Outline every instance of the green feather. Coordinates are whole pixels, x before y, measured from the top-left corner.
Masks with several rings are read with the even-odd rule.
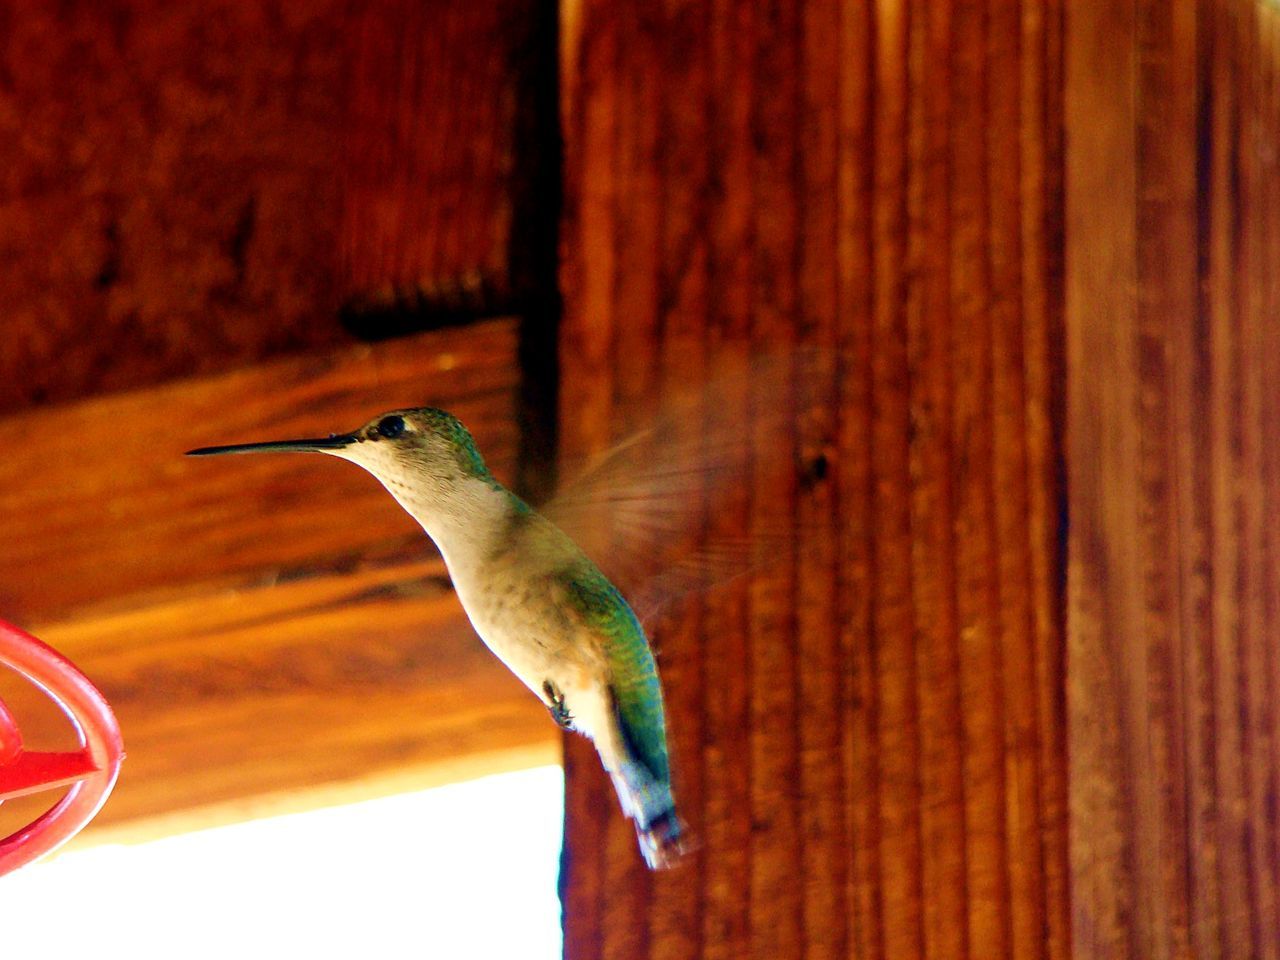
[[[560,574],[559,578],[570,603],[603,640],[605,653],[612,675],[612,686],[624,738],[632,751],[654,779],[664,785],[669,784],[669,768],[661,687],[651,650],[639,621],[625,599],[592,562],[585,558]]]

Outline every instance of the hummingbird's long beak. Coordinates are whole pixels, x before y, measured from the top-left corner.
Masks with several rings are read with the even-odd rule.
[[[326,438],[303,439],[205,447],[187,451],[188,456],[282,452],[321,452],[345,448],[358,440],[357,434],[334,434]]]

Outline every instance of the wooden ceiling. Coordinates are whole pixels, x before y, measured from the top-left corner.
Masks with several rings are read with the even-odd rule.
[[[527,490],[541,485],[558,402],[566,456],[593,455],[638,426],[637,412],[671,385],[706,385],[713,365],[805,345],[778,403],[746,375],[678,425],[695,444],[728,424],[749,446],[750,477],[723,495],[688,498],[704,532],[751,538],[775,521],[803,530],[770,568],[669,613],[654,632],[667,695],[676,792],[701,844],[682,871],[646,872],[589,744],[575,737],[566,755],[565,953],[579,958],[1275,956],[1280,905],[1275,631],[1276,359],[1280,11],[1253,0],[804,3],[394,0],[281,4],[265,0],[0,5],[0,612],[70,653],[117,703],[129,752],[119,789],[92,831],[130,836],[557,756],[559,732],[468,630],[430,545],[366,474],[322,456],[188,462],[188,447],[349,428],[384,408],[421,401],[453,407],[469,421],[499,474]],[[58,742],[41,709],[32,740]]]
[[[554,252],[554,233],[538,238],[555,216],[554,193],[541,192],[548,168],[554,171],[554,143],[531,136],[556,120],[534,109],[555,96],[553,49],[539,54],[546,13],[529,0],[476,4],[450,1],[370,0],[279,5],[268,0],[224,0],[198,4],[115,0],[100,4],[19,4],[0,13],[0,292],[0,412],[151,384],[353,341],[338,316],[361,333],[383,333],[387,313],[407,332],[428,321],[500,315],[555,278],[532,275]]]

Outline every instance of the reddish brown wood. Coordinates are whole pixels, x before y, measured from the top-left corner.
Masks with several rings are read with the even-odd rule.
[[[750,208],[747,203],[726,204],[716,196],[749,196],[752,184],[750,107],[758,87],[749,68],[753,12],[748,5],[726,0],[711,4],[704,89],[721,100],[722,109],[706,112],[708,150],[704,169],[713,184],[700,192],[703,202],[694,215],[706,225],[707,346],[742,374],[729,380],[732,387],[708,406],[706,430],[719,434],[749,420],[749,345],[746,336],[751,298]],[[743,758],[748,751],[749,670],[725,671],[724,663],[748,664],[749,611],[746,584],[736,582],[706,597],[702,647],[703,744],[692,763],[701,769],[703,796],[701,835],[707,848],[723,851],[721,856],[704,858],[700,864],[700,940],[702,956],[721,960],[747,956],[751,922],[743,903],[742,882],[748,876],[752,819],[742,813],[749,807],[751,772]],[[709,518],[708,536],[744,536],[750,529],[752,492],[744,485],[721,492],[722,500]],[[690,886],[673,885],[691,901]]]
[[[545,179],[555,142],[541,133],[550,122],[553,61],[548,8],[528,0],[493,3],[324,0],[302,6],[245,0],[187,3],[127,0],[55,5],[23,0],[0,12],[0,335],[0,413],[229,369],[295,352],[352,342],[337,319],[343,307],[351,326],[373,334],[419,329],[439,312],[489,315],[529,307],[531,294],[550,284],[555,190]],[[395,323],[367,314],[395,311]]]
[[[0,420],[0,439],[11,451],[0,463],[0,504],[9,538],[0,552],[0,610],[29,626],[70,617],[87,608],[129,606],[135,598],[331,572],[371,559],[432,551],[417,525],[388,499],[380,485],[363,471],[322,456],[192,459],[182,453],[197,446],[349,431],[383,410],[431,403],[454,410],[471,428],[499,476],[510,479],[515,469],[517,384],[515,324],[510,320],[428,334],[383,345],[352,347],[63,407],[48,408]]]
[[[154,383],[172,376],[213,370],[302,347],[330,345],[344,338],[331,318],[338,304],[336,237],[340,192],[334,145],[341,126],[343,78],[348,71],[341,2],[324,2],[285,12],[255,0],[224,0],[206,5],[123,0],[91,5],[6,4],[0,27],[5,40],[0,87],[0,307],[6,347],[0,356],[0,410]]]
[[[798,298],[810,308],[802,334],[822,347],[795,369],[796,436],[794,453],[806,476],[820,481],[798,484],[795,521],[800,529],[818,529],[839,509],[837,486],[818,477],[836,457],[840,363],[835,349],[839,335],[839,203],[814,203],[811,198],[838,194],[841,114],[827,106],[840,100],[839,46],[831,41],[841,28],[841,12],[835,5],[800,9],[798,53],[801,115],[814,118],[799,134],[800,219],[809,226],[799,234]],[[798,680],[799,786],[803,795],[812,798],[799,820],[802,928],[810,931],[808,954],[820,960],[835,960],[850,954],[848,924],[827,924],[826,919],[848,909],[846,895],[849,876],[846,804],[840,803],[847,773],[844,764],[844,674],[841,645],[839,547],[836,536],[803,539],[796,547],[796,614],[794,625]]]
[[[528,294],[530,264],[542,265],[543,258],[522,245],[539,237],[518,234],[533,208],[552,218],[554,195],[531,195],[552,143],[531,143],[520,134],[541,105],[534,95],[540,85],[550,85],[553,62],[533,47],[552,38],[538,33],[546,13],[532,0],[477,4],[448,0],[362,0],[349,18],[354,61],[344,142],[341,250],[344,295],[355,314],[367,311],[474,313],[510,303],[516,294]]]
[[[1280,955],[1280,900],[1274,868],[1280,835],[1273,802],[1278,774],[1276,692],[1273,501],[1278,483],[1273,452],[1277,249],[1274,245],[1280,158],[1271,147],[1280,132],[1277,93],[1279,11],[1267,4],[1213,0],[1201,3],[1072,6],[1068,27],[1068,75],[1090,79],[1068,86],[1068,125],[1074,134],[1067,162],[1069,230],[1067,299],[1070,548],[1068,616],[1071,738],[1072,895],[1076,953],[1083,957],[1272,957]]]
[[[1066,750],[1064,655],[1065,636],[1063,584],[1066,561],[1063,532],[1062,441],[1061,426],[1065,419],[1065,365],[1063,335],[1063,172],[1064,2],[1049,0],[1043,7],[1021,10],[1022,91],[1021,124],[1044,133],[1042,137],[1020,136],[1024,169],[1019,192],[1023,248],[1020,303],[1025,316],[1045,318],[1043,323],[1022,324],[1014,339],[1024,347],[1028,501],[1027,527],[1019,530],[1025,538],[1026,566],[1019,566],[1030,583],[1032,612],[1030,653],[1035,665],[1031,676],[1035,713],[1023,717],[1033,739],[1024,741],[1023,759],[1035,766],[1035,807],[1020,806],[1020,817],[1033,821],[1028,832],[1040,841],[1023,854],[1044,870],[1044,921],[1031,932],[1030,945],[1043,943],[1046,958],[1065,958],[1071,950],[1068,861],[1062,847],[1067,830],[1067,770],[1061,759]]]
[[[507,320],[282,361],[220,375],[0,419],[0,440],[10,451],[0,468],[0,510],[7,519],[0,557],[0,610],[69,656],[105,693],[120,718],[129,752],[120,783],[97,826],[132,825],[142,836],[283,807],[304,807],[335,795],[355,796],[555,759],[557,740],[541,706],[478,642],[453,594],[443,564],[424,534],[371,477],[351,465],[323,456],[190,459],[182,451],[201,444],[346,431],[388,407],[429,403],[452,409],[469,424],[496,475],[509,479],[514,471],[519,380],[515,323]],[[35,713],[4,676],[0,696],[17,708],[29,743],[65,746],[71,730],[51,709]],[[12,829],[26,821],[6,803],[3,822]]]
[[[706,112],[700,109],[708,78],[680,52],[687,46],[698,42],[710,13],[702,0],[676,0],[665,5],[665,20],[676,42],[656,44],[655,61],[664,76],[685,84],[691,96],[675,102],[662,100],[658,81],[652,84],[656,104],[653,139],[664,146],[655,169],[658,181],[660,218],[653,264],[668,277],[661,288],[644,279],[642,299],[667,291],[668,304],[644,313],[665,325],[664,336],[648,338],[658,349],[651,388],[672,393],[707,380],[707,352],[701,339],[709,305],[708,241],[701,227],[707,202],[700,190],[708,163],[703,144],[708,134]],[[673,639],[702,637],[706,608],[696,601],[676,607],[664,618],[664,630],[673,638],[660,648],[665,671],[684,680],[671,694],[670,709],[692,717],[685,730],[672,732],[671,749],[685,755],[697,755],[706,741],[701,692],[707,672],[703,651],[698,644]],[[674,885],[654,887],[651,901],[650,952],[683,960],[700,957],[705,936],[699,906]],[[681,794],[696,810],[707,795],[701,770],[696,768],[681,778]],[[689,422],[685,434],[693,444],[701,433],[702,423]],[[705,507],[709,492],[699,488],[697,506]],[[690,176],[672,175],[683,170]],[[695,508],[699,521],[704,513]]]
[[[567,153],[561,427],[569,459],[605,447],[639,425],[636,411],[703,381],[703,412],[675,431],[744,437],[742,485],[705,488],[707,537],[751,533],[762,545],[779,526],[796,532],[771,565],[692,601],[657,624],[654,636],[668,696],[677,792],[702,846],[678,871],[649,875],[589,745],[567,740],[566,956],[575,957],[1066,957],[1068,953],[1057,464],[1060,456],[1060,8],[1000,3],[756,5],[727,0],[708,5],[566,4],[563,80]]]
[[[914,644],[901,642],[913,633],[912,611],[909,447],[910,407],[904,304],[906,244],[908,93],[907,67],[910,32],[905,9],[881,3],[874,21],[875,37],[866,55],[874,61],[872,140],[876,145],[870,191],[856,200],[872,209],[872,300],[867,321],[871,327],[870,461],[872,474],[871,543],[873,573],[871,624],[867,639],[873,647],[872,671],[875,686],[876,722],[872,732],[878,775],[874,841],[878,845],[879,873],[872,879],[884,956],[919,956],[924,949],[923,928],[919,737]]]
[[[914,659],[914,707],[919,751],[915,773],[920,791],[918,810],[902,804],[901,815],[917,818],[921,858],[919,884],[932,895],[913,897],[921,914],[921,952],[931,956],[965,956],[969,934],[966,859],[965,715],[961,703],[962,662],[958,634],[958,571],[950,561],[959,545],[956,527],[965,517],[958,509],[962,477],[954,475],[953,421],[959,413],[952,362],[962,358],[966,344],[958,340],[953,358],[952,322],[964,307],[964,287],[972,285],[985,264],[971,256],[957,282],[959,297],[952,303],[952,243],[982,225],[964,222],[965,184],[950,155],[952,101],[962,99],[960,72],[952,89],[954,20],[962,15],[962,6],[919,3],[910,7],[906,67],[907,125],[905,292],[906,366],[903,378],[909,425],[901,434],[907,438],[907,528],[899,543],[910,551],[910,614],[917,643],[898,646]],[[957,149],[981,162],[982,152],[967,138]],[[968,210],[971,220],[982,211]]]
[[[106,695],[123,727],[128,755],[117,788],[86,835],[151,837],[249,818],[557,761],[559,740],[541,705],[479,642],[462,613],[439,558],[310,575],[280,584],[265,582],[211,589],[37,626],[41,637],[74,660]],[[65,719],[7,674],[0,676],[0,695],[16,711],[28,744],[69,748],[73,742]],[[16,830],[56,799],[46,793],[0,810],[0,829]]]
[[[880,786],[875,735],[877,712],[872,634],[874,578],[872,435],[872,331],[869,322],[837,329],[838,365],[835,461],[842,466],[835,478],[834,495],[842,517],[836,542],[838,568],[836,584],[842,703],[840,710],[845,808],[844,822],[848,879],[845,887],[848,952],[857,957],[883,957],[876,816]],[[840,70],[838,119],[840,125],[837,151],[837,317],[869,313],[873,300],[872,210],[863,199],[870,193],[875,165],[869,151],[860,148],[872,133],[874,78],[868,58],[866,70]],[[839,50],[842,64],[856,62],[872,48],[873,17],[869,6],[856,15],[841,15]]]

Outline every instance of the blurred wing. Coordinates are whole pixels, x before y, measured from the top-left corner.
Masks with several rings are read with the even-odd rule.
[[[753,443],[765,418],[786,417],[790,407],[790,367],[777,357],[747,363],[744,356],[736,369],[722,370],[704,382],[667,392],[642,419],[645,425],[578,471],[541,511],[571,537],[622,592],[643,622],[676,599],[743,575],[789,548],[791,532],[764,528],[752,506],[752,483],[773,471],[793,469],[791,443]],[[748,408],[753,412],[748,422],[741,416]]]

